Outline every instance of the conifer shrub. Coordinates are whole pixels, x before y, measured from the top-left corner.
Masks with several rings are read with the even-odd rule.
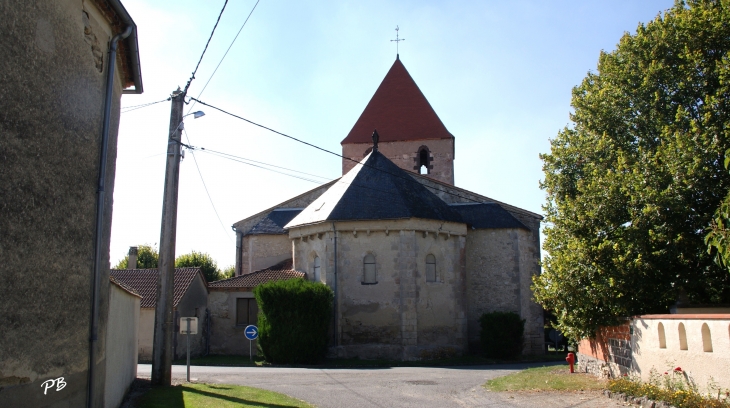
[[[521,354],[523,347],[523,339],[525,319],[520,319],[519,315],[513,312],[492,312],[483,314],[480,318],[481,331],[480,336],[482,353],[488,358],[501,359],[516,359]]]
[[[303,279],[292,279],[265,283],[258,286],[253,290],[259,307],[258,323],[259,333],[258,346],[267,362],[285,364],[312,364],[321,361],[325,356],[327,348],[329,324],[331,320],[334,293],[328,286]]]

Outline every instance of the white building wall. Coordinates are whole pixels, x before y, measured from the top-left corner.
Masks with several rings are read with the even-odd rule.
[[[661,376],[679,366],[696,385],[701,393],[710,392],[709,386],[715,384],[723,389],[730,389],[730,314],[717,314],[691,315],[673,314],[671,315],[649,315],[637,317],[632,323],[633,332],[631,342],[633,359],[632,372],[648,382],[653,367]],[[686,337],[686,350],[682,350],[684,342],[680,341],[680,324],[684,326]],[[663,327],[665,341],[664,348],[660,342],[660,323]],[[707,327],[703,339],[703,327],[706,323]]]
[[[105,407],[119,407],[129,387],[137,375],[138,345],[138,333],[140,313],[140,298],[122,289],[115,284],[110,284],[110,298],[107,331],[106,336],[106,376],[104,397]]]

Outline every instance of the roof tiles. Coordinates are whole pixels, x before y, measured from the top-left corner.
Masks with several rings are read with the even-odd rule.
[[[224,280],[216,281],[209,284],[210,290],[241,289],[250,289],[267,282],[300,278],[300,279],[306,275],[302,272],[291,269],[292,261],[293,260],[289,259],[278,264],[268,268],[243,275]]]
[[[109,276],[116,281],[130,287],[142,297],[140,306],[143,308],[154,308],[156,305],[158,274],[158,269],[112,269]],[[196,276],[199,275],[205,284],[206,282],[199,268],[190,267],[186,268],[176,268],[174,275],[174,294],[173,307],[177,307],[179,302]]]
[[[380,136],[380,142],[437,139],[452,139],[453,135],[449,132],[400,60],[397,58],[350,132],[340,144],[361,143],[371,143],[372,130],[377,129]]]

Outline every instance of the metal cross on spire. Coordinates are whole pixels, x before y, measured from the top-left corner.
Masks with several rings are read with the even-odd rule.
[[[400,39],[399,36],[399,28],[400,27],[396,26],[396,39],[392,40],[389,40],[392,42],[396,42],[397,50],[397,58],[399,58],[399,42],[401,41],[405,41],[405,39]]]

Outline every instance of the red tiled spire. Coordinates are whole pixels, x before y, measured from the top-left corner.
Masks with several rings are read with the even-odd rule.
[[[438,139],[449,139],[454,138],[446,128],[398,57],[350,132],[340,144],[363,143],[372,143],[371,136],[376,128],[380,136],[380,142]]]

